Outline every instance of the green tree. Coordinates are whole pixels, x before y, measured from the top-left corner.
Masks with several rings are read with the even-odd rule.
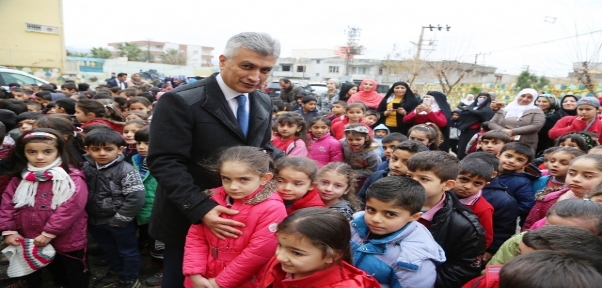
[[[127,43],[122,43],[118,45],[117,50],[118,48],[119,53],[118,53],[120,57],[127,57],[129,62],[130,61],[135,61],[139,60],[143,53],[143,52],[138,45],[131,43],[129,43],[125,42]]]
[[[84,52],[71,52],[67,50],[67,56],[78,57],[89,57],[88,53]]]
[[[169,49],[159,56],[163,64],[180,65],[186,65],[187,59],[186,60],[186,55],[181,51],[174,49]]]
[[[528,71],[524,71],[517,77],[516,87],[519,91],[520,90],[527,88],[541,89],[548,85],[550,83],[549,79],[544,76],[538,77],[537,75],[533,74]]]
[[[468,94],[479,95],[477,94],[481,93],[482,89],[475,86],[472,86],[469,90]]]
[[[95,47],[91,49],[91,51],[92,57],[96,58],[107,59],[111,58],[112,54],[112,52],[108,49],[100,47]]]

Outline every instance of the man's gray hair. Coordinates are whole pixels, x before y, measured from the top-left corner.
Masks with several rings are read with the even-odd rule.
[[[274,56],[278,58],[280,54],[280,42],[272,37],[266,33],[248,32],[244,32],[236,35],[230,38],[227,43],[226,47],[223,54],[228,58],[233,57],[240,48],[244,48],[255,52],[260,54],[264,56]]]

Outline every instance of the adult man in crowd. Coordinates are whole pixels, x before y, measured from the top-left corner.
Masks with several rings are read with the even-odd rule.
[[[286,104],[287,103],[292,103],[295,101],[295,97],[297,93],[304,90],[302,87],[294,85],[290,80],[286,78],[281,78],[283,79],[280,79],[279,83],[281,87],[281,92],[280,96]]]
[[[107,85],[110,87],[119,87],[120,89],[124,89],[128,87],[127,83],[125,82],[127,78],[127,73],[119,73],[118,75],[117,73],[117,78],[111,78],[108,82],[107,80]]]
[[[190,225],[202,223],[208,227],[219,237],[237,237],[242,233],[236,227],[244,225],[239,222],[222,218],[220,214],[235,215],[237,211],[220,206],[203,193],[204,189],[221,186],[221,181],[203,164],[214,164],[221,151],[228,147],[241,145],[262,147],[274,157],[283,155],[271,145],[271,113],[272,105],[270,97],[255,90],[267,79],[280,53],[280,43],[265,33],[244,32],[236,35],[229,39],[223,54],[219,56],[220,72],[200,81],[179,87],[163,95],[155,108],[150,136],[150,151],[147,159],[150,171],[159,182],[149,228],[152,237],[165,243],[164,260],[163,287],[183,287],[182,266],[185,238]]]

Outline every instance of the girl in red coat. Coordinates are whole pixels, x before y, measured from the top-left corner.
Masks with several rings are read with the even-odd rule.
[[[77,168],[81,164],[72,156],[71,149],[65,143],[63,135],[54,129],[39,128],[24,133],[17,141],[11,157],[11,167],[15,169],[14,176],[3,193],[0,209],[0,228],[6,244],[18,246],[23,238],[34,239],[34,245],[42,247],[51,244],[57,252],[55,258],[48,268],[52,274],[56,285],[67,287],[88,287],[89,276],[85,259],[87,216],[85,208],[88,197],[88,191],[83,172]],[[29,287],[40,287],[42,283],[42,269],[24,277]]]
[[[276,188],[286,207],[286,211],[288,215],[300,209],[310,207],[325,207],[318,193],[316,180],[318,168],[316,163],[311,159],[304,157],[283,157],[278,160],[276,164]]]
[[[121,134],[123,129],[123,121],[124,119],[119,110],[114,108],[112,104],[102,104],[99,100],[89,99],[80,99],[75,108],[75,116],[78,122],[82,124],[82,129],[94,124],[105,124]]]
[[[360,288],[382,287],[377,281],[351,265],[350,240],[351,235],[350,226],[343,214],[329,209],[319,208],[307,208],[295,212],[278,225],[277,230],[278,247],[275,255],[270,261],[260,287],[282,288],[293,287],[319,287],[324,288],[331,287]]]
[[[342,120],[336,119],[331,123],[332,127],[332,132],[334,135],[335,139],[339,140],[345,138],[345,129],[348,125],[353,124],[360,123],[364,123],[363,119],[366,114],[366,106],[362,103],[352,103],[348,105],[347,104],[345,116]],[[369,128],[370,133],[373,137],[373,132],[371,128]]]
[[[558,121],[548,133],[549,137],[552,139],[556,139],[561,136],[571,132],[592,132],[602,137],[602,121],[599,120],[597,116],[597,112],[600,107],[600,102],[595,97],[582,97],[577,103],[577,116],[565,116]]]
[[[272,162],[270,156],[257,148],[244,146],[235,146],[224,151],[217,163],[223,186],[205,192],[213,194],[211,199],[221,205],[238,211],[237,215],[229,216],[222,213],[221,217],[245,223],[240,237],[220,239],[204,224],[191,225],[186,240],[183,265],[183,272],[186,277],[184,284],[186,288],[199,287],[234,287],[238,288],[249,287],[257,287],[263,273],[265,266],[275,251],[277,245],[275,233],[276,227],[287,215],[281,199],[276,193],[272,180]]]

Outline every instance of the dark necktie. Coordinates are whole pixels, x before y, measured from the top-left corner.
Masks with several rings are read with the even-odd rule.
[[[240,95],[236,97],[236,99],[238,103],[237,114],[237,119],[240,127],[244,134],[246,138],[247,137],[249,124],[249,117],[248,113],[246,109],[246,103],[247,99],[245,95]]]

